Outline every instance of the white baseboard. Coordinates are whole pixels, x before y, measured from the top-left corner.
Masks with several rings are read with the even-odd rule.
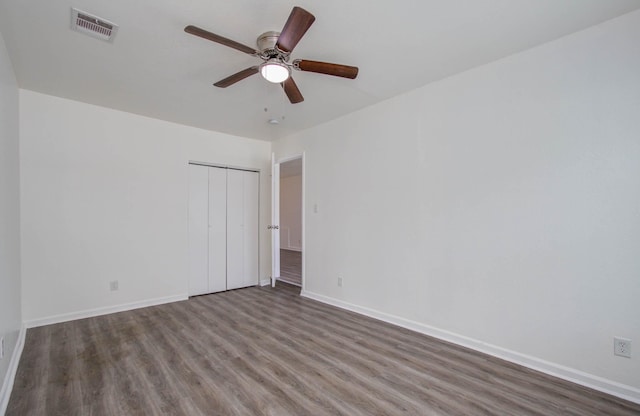
[[[301,296],[344,309],[408,329],[449,342],[457,344],[528,368],[615,396],[635,403],[640,404],[640,389],[597,376],[521,353],[503,348],[451,332],[410,320],[346,302],[333,298],[303,290]]]
[[[179,301],[188,300],[188,294],[179,295],[152,299],[136,302],[87,310],[63,314],[56,315],[48,317],[25,321],[26,328],[31,328],[58,323],[98,316],[152,306]]]
[[[302,248],[300,247],[292,247],[294,246],[286,247],[281,247],[283,246],[279,247],[284,250],[286,250],[300,252],[302,251]]]
[[[259,283],[260,286],[266,286],[271,284],[271,279],[269,278],[265,279],[261,279]]]
[[[22,324],[18,337],[4,380],[0,390],[0,416],[5,414],[13,387],[19,363],[24,345],[26,333],[26,326]]]
[[[286,278],[280,277],[276,279],[278,280],[277,281],[283,282],[287,284],[299,287],[301,287],[301,285],[300,283],[296,283]]]

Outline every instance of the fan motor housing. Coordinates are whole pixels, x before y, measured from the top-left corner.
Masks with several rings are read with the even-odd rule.
[[[263,54],[269,57],[274,57],[282,55],[276,48],[276,44],[278,40],[280,32],[275,31],[267,31],[259,36],[257,39],[257,46],[259,51]]]

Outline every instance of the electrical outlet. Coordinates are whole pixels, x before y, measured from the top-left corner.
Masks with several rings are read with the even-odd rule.
[[[116,280],[110,282],[110,290],[113,291],[117,291],[118,289],[118,281]]]
[[[3,359],[4,357],[4,337],[0,338],[0,359]]]
[[[338,286],[341,287],[343,286],[343,279],[342,277],[338,277]]]
[[[631,358],[631,340],[617,337],[614,337],[614,355]]]

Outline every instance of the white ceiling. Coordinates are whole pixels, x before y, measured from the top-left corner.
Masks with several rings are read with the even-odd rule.
[[[272,140],[327,121],[423,85],[549,41],[639,8],[640,0],[325,0],[321,1],[247,0],[224,1],[220,0],[75,0],[0,0],[0,31],[3,35],[21,88],[202,128],[265,140]],[[264,31],[281,29],[294,5],[302,6],[316,16],[315,22],[293,52],[292,57],[354,65],[360,68],[358,79],[351,80],[312,73],[295,72],[294,77],[305,99],[303,103],[291,105],[279,85],[267,83],[258,74],[223,90],[212,86],[214,82],[261,61],[233,49],[186,34],[182,29],[190,23],[253,47],[256,37]],[[70,10],[72,6],[116,23],[120,27],[113,45],[70,30]],[[270,118],[280,119],[279,125],[267,124]]]

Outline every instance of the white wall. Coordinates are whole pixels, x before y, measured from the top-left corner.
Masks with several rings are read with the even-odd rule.
[[[302,175],[295,175],[280,178],[280,226],[281,248],[284,249],[301,251],[302,227]]]
[[[9,364],[17,343],[19,333],[22,323],[20,301],[20,226],[19,155],[19,126],[18,119],[19,97],[17,83],[2,35],[0,33],[0,337],[4,337],[5,347],[5,355],[0,361],[0,413],[3,412],[4,399],[9,399],[4,395],[9,394],[7,377],[9,373]]]
[[[83,311],[147,302],[158,302],[187,296],[187,253],[188,162],[192,160],[239,167],[261,169],[261,223],[268,224],[270,200],[270,143],[225,135],[27,91],[20,90],[22,217],[22,246],[23,314],[27,324],[42,323],[53,317],[72,317]],[[270,236],[261,228],[260,251],[260,276],[264,279],[270,275]],[[119,280],[119,290],[111,292],[109,282]]]
[[[640,400],[640,12],[636,12],[579,33],[441,81],[274,143],[278,159],[306,151],[306,287],[310,296],[404,322],[530,364]],[[613,336],[630,337],[635,347],[633,359],[613,356]],[[344,287],[337,287],[338,274],[344,278]]]

